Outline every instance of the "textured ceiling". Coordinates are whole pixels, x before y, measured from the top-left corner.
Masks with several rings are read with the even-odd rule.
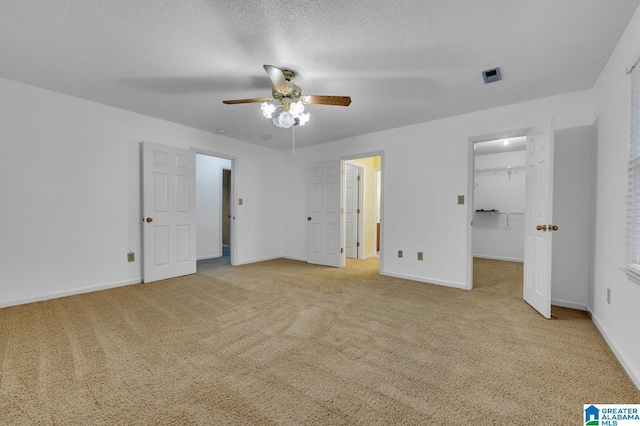
[[[200,1],[4,0],[0,2],[0,76],[209,131],[225,128],[227,136],[285,151],[291,144],[291,130],[277,128],[261,115],[259,104],[223,105],[221,100],[270,96],[270,83],[261,65],[268,64],[297,71],[295,81],[305,94],[352,96],[350,107],[310,105],[311,122],[296,129],[296,146],[303,146],[592,87],[640,0],[415,0],[393,1],[386,0]],[[481,70],[501,66],[503,81],[487,85],[483,83]]]

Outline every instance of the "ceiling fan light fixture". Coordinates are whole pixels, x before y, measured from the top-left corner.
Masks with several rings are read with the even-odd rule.
[[[278,115],[278,122],[281,128],[289,128],[293,126],[295,122],[295,118],[294,117],[290,112],[286,111],[284,111]]]
[[[261,104],[261,110],[265,118],[272,118],[272,116],[276,109],[276,105],[265,102]]]
[[[296,75],[291,70],[285,70],[269,65],[263,66],[272,84],[272,97],[227,100],[223,100],[223,104],[228,104],[261,103],[261,111],[265,118],[270,119],[275,126],[282,128],[290,128],[297,125],[303,125],[309,121],[310,115],[308,112],[304,113],[304,104],[310,104],[340,106],[349,106],[351,103],[351,98],[347,96],[335,96],[303,95],[301,89],[290,80]],[[282,112],[276,113],[277,108],[282,108]]]
[[[309,112],[301,114],[298,118],[298,125],[302,126],[309,121],[310,117],[310,113],[307,113]]]
[[[280,105],[276,105],[267,103],[266,102],[261,105],[261,109],[263,114],[266,118],[271,119],[273,124],[277,127],[282,128],[289,128],[295,125],[304,125],[310,120],[310,113],[304,113],[304,105],[302,101],[295,101],[290,104],[289,111],[283,111],[277,114],[274,113]]]
[[[299,101],[292,102],[290,106],[289,112],[293,115],[294,118],[299,118],[304,112],[304,106],[303,102],[298,100]]]

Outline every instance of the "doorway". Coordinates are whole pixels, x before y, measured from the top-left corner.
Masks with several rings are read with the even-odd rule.
[[[474,180],[474,190],[473,201],[474,217],[472,252],[474,258],[481,258],[505,261],[524,262],[524,229],[526,157],[525,152],[526,137],[516,137],[475,143]]]
[[[233,231],[233,206],[231,202],[233,174],[233,159],[225,158],[208,153],[196,152],[196,204],[197,234],[196,254],[198,261],[198,267],[216,264],[232,264],[234,256]]]
[[[556,231],[560,228],[553,224],[553,214],[554,130],[554,119],[552,117],[526,132],[524,154],[526,175],[524,212],[522,224],[524,245],[523,250],[523,300],[546,318],[551,318],[552,247],[552,231]],[[468,249],[469,257],[469,288],[473,287],[473,239],[474,224],[479,216],[501,216],[499,210],[493,208],[469,210],[471,221]],[[470,152],[471,177],[477,178],[476,154],[481,146],[476,140],[470,146],[474,152]],[[490,139],[495,144],[502,144],[504,149],[509,149],[511,134],[498,140]],[[473,201],[478,182],[470,178],[470,194]],[[504,163],[499,168],[508,175],[510,179],[513,171],[510,165],[504,171]],[[508,212],[504,212],[508,221]]]
[[[383,186],[382,167],[383,157],[382,152],[357,156],[342,159],[345,172],[342,188],[342,203],[345,212],[342,219],[342,239],[346,257],[356,260],[365,260],[379,257],[382,245],[382,208]],[[350,241],[355,241],[353,250],[349,250]],[[378,269],[382,271],[382,264]]]
[[[526,185],[526,132],[522,131],[498,137],[471,140],[470,167],[469,207],[471,219],[469,253],[469,286],[473,289],[478,283],[473,274],[476,263],[499,265],[505,265],[509,262],[516,262],[521,269],[524,262],[524,228]]]

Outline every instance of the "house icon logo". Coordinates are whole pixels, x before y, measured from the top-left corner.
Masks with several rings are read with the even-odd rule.
[[[599,421],[599,417],[600,411],[596,406],[592,405],[590,405],[585,409],[584,418],[585,423],[583,423],[587,426],[597,426],[600,424]]]

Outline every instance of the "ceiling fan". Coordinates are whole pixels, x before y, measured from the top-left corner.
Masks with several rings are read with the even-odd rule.
[[[296,75],[292,70],[281,69],[271,65],[264,65],[264,68],[273,85],[271,98],[266,97],[234,100],[223,100],[224,104],[262,103],[261,107],[264,117],[272,119],[274,126],[285,128],[289,128],[295,125],[303,125],[310,119],[310,114],[304,112],[304,104],[312,104],[338,106],[349,106],[351,102],[351,98],[347,96],[333,96],[303,95],[300,87],[295,84],[291,81]],[[282,106],[282,111],[278,113],[275,111]]]

